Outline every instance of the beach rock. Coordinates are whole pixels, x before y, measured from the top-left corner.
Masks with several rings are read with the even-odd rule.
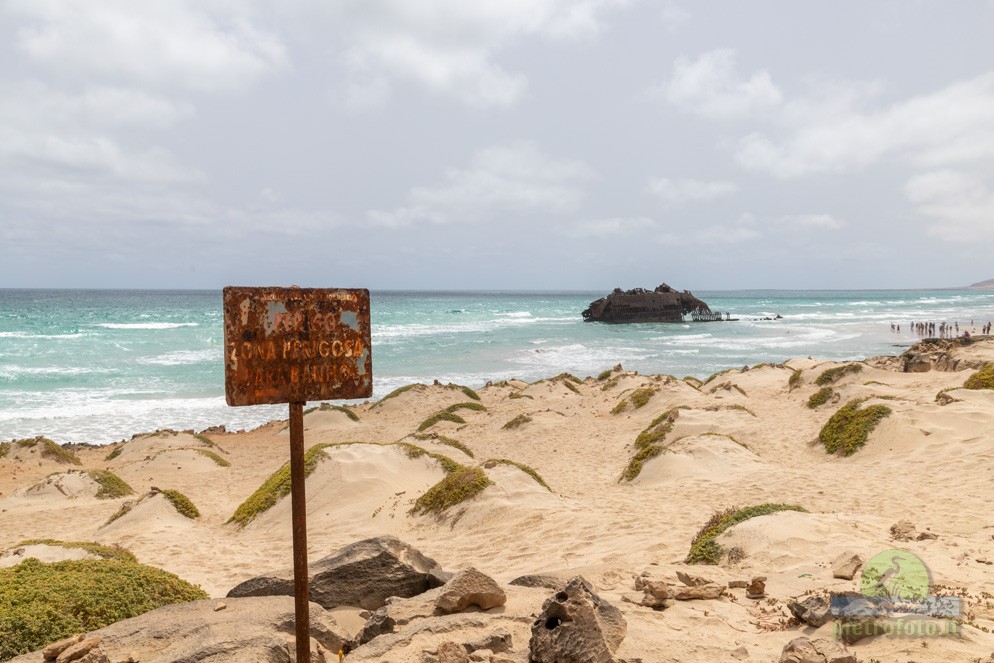
[[[916,529],[913,523],[906,520],[902,520],[891,526],[890,531],[891,536],[894,540],[901,541],[910,541],[914,539],[916,535]]]
[[[61,653],[70,647],[84,640],[85,634],[81,633],[48,645],[42,651],[43,658],[47,661],[56,659]]]
[[[863,566],[864,562],[859,555],[850,551],[846,551],[835,558],[832,563],[833,577],[842,579],[851,580],[859,570]]]
[[[61,652],[55,660],[61,663],[72,660],[76,663],[121,662],[130,660],[145,663],[171,663],[177,661],[209,661],[213,663],[242,663],[249,661],[294,660],[287,655],[292,650],[295,636],[295,607],[293,597],[232,598],[224,611],[214,611],[215,601],[210,599],[169,605],[94,631],[74,647],[95,643],[80,659],[68,659],[72,647]],[[336,652],[345,645],[348,635],[327,610],[312,602],[309,606],[309,626],[315,662],[317,647]],[[13,658],[10,663],[40,663],[43,651]]]
[[[792,640],[785,646],[779,659],[780,663],[857,663],[856,657],[848,652],[836,641],[825,638],[810,640],[806,637],[800,637]]]
[[[71,645],[62,651],[55,659],[56,663],[70,663],[74,661],[80,661],[85,658],[94,663],[102,663],[109,660],[103,652],[96,651],[100,644],[102,639],[98,636],[87,637],[78,642]]]
[[[859,663],[856,656],[846,651],[844,647],[836,640],[829,638],[818,638],[811,640],[811,644],[814,646],[815,650],[825,657],[826,663]]]
[[[443,584],[444,573],[438,564],[413,547],[392,536],[383,536],[364,540],[346,546],[335,553],[309,565],[310,600],[328,609],[340,606],[353,606],[373,610],[381,607],[389,596],[411,597]],[[239,584],[228,592],[227,597],[293,595],[293,570],[289,569],[256,577]]]
[[[509,582],[508,584],[516,586],[557,590],[564,586],[568,579],[558,576],[550,574],[530,574],[517,577]]]
[[[725,587],[715,584],[706,584],[697,586],[681,588],[676,590],[673,596],[676,600],[710,600],[720,598],[724,592]]]
[[[439,612],[447,614],[455,612],[461,612],[471,605],[476,605],[485,610],[504,605],[507,599],[505,593],[493,579],[473,568],[470,568],[459,572],[448,582],[444,585],[435,605]]]
[[[501,653],[511,651],[513,644],[512,633],[502,630],[490,634],[473,642],[464,643],[464,646],[468,653],[472,654],[481,650],[486,650],[495,653]]]
[[[766,577],[764,576],[753,578],[746,587],[746,597],[752,599],[761,599],[766,596],[765,589],[765,585]]]
[[[659,610],[668,608],[672,606],[674,601],[674,588],[668,583],[663,581],[643,579],[641,583],[638,583],[641,587],[643,594],[640,604],[644,606]]]
[[[676,574],[677,578],[685,585],[691,587],[695,587],[712,584],[712,582],[705,578],[681,571],[677,571]]]
[[[749,586],[749,582],[745,580],[733,580],[728,582],[728,588],[741,588],[743,589]]]
[[[627,623],[619,610],[599,597],[582,577],[576,576],[569,581],[566,586],[545,601],[539,616],[532,625],[529,647],[531,663],[609,663],[626,635]]]
[[[830,607],[828,602],[824,598],[816,596],[812,596],[799,602],[795,601],[789,602],[787,606],[790,612],[799,620],[811,626],[819,627],[825,624],[830,618]]]
[[[805,637],[800,637],[792,640],[785,645],[782,651],[779,661],[781,663],[827,663],[825,657],[817,651],[809,639]]]
[[[422,659],[425,663],[470,663],[470,659],[468,654],[463,646],[455,642],[448,641],[441,644],[437,649],[434,656],[423,656]]]

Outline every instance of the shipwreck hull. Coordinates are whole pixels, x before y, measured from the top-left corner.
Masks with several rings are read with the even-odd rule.
[[[713,312],[707,304],[688,291],[679,292],[664,284],[652,291],[641,289],[625,291],[617,289],[606,297],[594,301],[582,313],[584,320],[590,322],[623,323],[657,322],[668,323],[679,323],[687,321],[714,321],[728,319],[717,312]]]

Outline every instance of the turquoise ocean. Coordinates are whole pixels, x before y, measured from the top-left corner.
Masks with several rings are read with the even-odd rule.
[[[843,361],[899,352],[917,340],[910,328],[912,321],[956,322],[971,333],[994,318],[994,291],[948,290],[888,290],[880,291],[695,291],[713,309],[730,312],[735,322],[612,325],[583,322],[580,313],[592,301],[608,292],[371,292],[374,400],[402,385],[437,380],[478,388],[492,380],[515,378],[532,381],[567,371],[583,378],[621,363],[626,370],[704,377],[725,368],[806,356]],[[0,290],[0,441],[42,435],[57,441],[105,444],[163,428],[200,430],[218,424],[235,431],[288,416],[286,406],[228,407],[224,399],[222,292],[216,291]]]

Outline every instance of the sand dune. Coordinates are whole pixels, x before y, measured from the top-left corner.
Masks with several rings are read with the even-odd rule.
[[[479,402],[455,385],[417,385],[382,401],[350,407],[351,412],[321,408],[305,415],[306,447],[326,446],[306,484],[309,556],[316,560],[358,539],[390,533],[410,543],[451,571],[473,566],[504,582],[527,573],[583,574],[605,598],[622,609],[630,630],[617,656],[655,661],[776,660],[785,642],[814,629],[786,625],[785,602],[806,592],[856,590],[858,582],[833,579],[830,564],[841,551],[855,551],[865,559],[894,546],[910,550],[926,562],[936,583],[960,589],[971,604],[963,639],[930,641],[872,638],[852,647],[861,659],[939,661],[985,658],[994,650],[994,612],[980,594],[994,589],[987,560],[994,560],[994,525],[989,516],[994,463],[994,391],[961,389],[971,371],[904,373],[888,369],[885,362],[855,362],[862,368],[839,378],[827,403],[807,407],[821,373],[840,364],[799,358],[782,365],[729,370],[704,384],[672,377],[619,372],[578,381],[562,376],[530,384],[509,380],[478,389]],[[24,540],[50,538],[125,546],[142,562],[174,572],[219,598],[242,580],[291,563],[290,502],[284,497],[243,526],[229,521],[241,504],[290,459],[285,422],[274,423],[240,434],[153,432],[113,447],[74,449],[83,465],[77,471],[21,448],[0,460],[0,550],[13,550]],[[681,602],[661,613],[623,601],[638,574],[675,580],[695,534],[716,510],[774,502],[806,508],[757,517],[726,530],[717,542],[742,553],[741,559],[688,569],[721,582],[766,575],[768,601],[750,601],[737,589],[720,600]],[[861,449],[849,457],[827,454],[818,440],[820,429],[839,408],[854,399],[891,408]],[[441,514],[411,514],[415,501],[447,475],[443,456],[463,466],[479,466],[493,485]],[[637,436],[671,410],[670,429],[633,481],[618,480],[636,453]],[[111,470],[135,490],[132,496],[99,499],[87,470]],[[200,518],[186,519],[160,493],[139,499],[153,489],[181,491],[200,510]],[[895,542],[889,527],[903,518],[938,538]],[[965,358],[994,359],[994,343],[984,342],[954,351]],[[533,589],[513,595],[528,610],[538,611],[544,594]],[[449,407],[464,421],[427,421]],[[130,512],[107,524],[125,502],[135,503]],[[29,545],[18,556],[51,554]],[[953,400],[942,406],[935,398],[942,389]],[[814,633],[830,637],[830,624]],[[430,453],[417,456],[406,443]]]

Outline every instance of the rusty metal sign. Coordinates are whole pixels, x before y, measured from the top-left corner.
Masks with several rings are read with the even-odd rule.
[[[229,405],[236,406],[370,397],[372,393],[372,369],[369,294],[367,289],[331,289],[229,286],[223,289],[226,400]]]

